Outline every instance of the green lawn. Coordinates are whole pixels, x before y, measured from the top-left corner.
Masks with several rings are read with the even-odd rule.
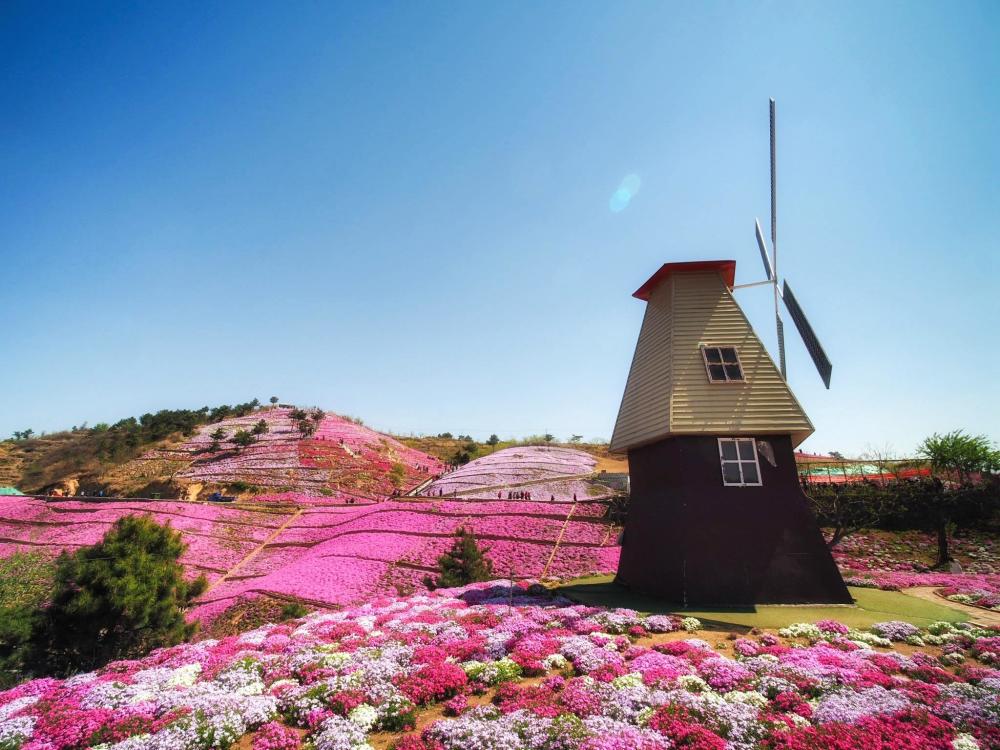
[[[848,587],[856,602],[856,606],[785,606],[763,605],[746,609],[683,609],[649,596],[633,593],[613,583],[613,576],[596,576],[572,581],[555,588],[557,592],[581,603],[598,606],[631,608],[644,613],[667,613],[697,617],[706,625],[723,629],[738,627],[780,628],[795,622],[813,622],[823,619],[833,619],[854,627],[865,628],[876,622],[891,620],[903,620],[918,626],[924,626],[939,620],[958,622],[969,618],[962,612],[896,592],[865,588]]]

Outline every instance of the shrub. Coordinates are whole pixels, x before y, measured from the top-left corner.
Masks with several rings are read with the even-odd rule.
[[[471,583],[493,579],[493,569],[492,562],[484,556],[477,543],[474,534],[463,527],[458,529],[452,548],[438,558],[439,577],[429,584],[431,588],[447,588],[465,585]]]
[[[298,602],[291,602],[282,606],[280,613],[281,620],[297,619],[305,616],[310,611],[307,607]]]
[[[185,548],[180,534],[168,526],[160,526],[149,516],[126,516],[117,520],[100,542],[70,554],[63,552],[56,562],[54,591],[51,604],[37,620],[32,637],[33,652],[30,665],[34,670],[54,674],[91,670],[111,660],[138,657],[157,647],[174,645],[189,637],[197,626],[185,622],[183,609],[207,586],[204,576],[187,582],[179,559]]]

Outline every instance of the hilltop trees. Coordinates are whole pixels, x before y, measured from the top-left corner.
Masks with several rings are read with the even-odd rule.
[[[35,434],[33,429],[30,428],[22,431],[14,431],[13,436],[14,440],[28,440]]]
[[[155,413],[146,413],[138,418],[132,417],[120,420],[104,430],[93,433],[97,457],[104,461],[116,462],[126,460],[136,455],[143,446],[178,433],[186,437],[192,436],[200,425],[218,422],[230,417],[247,416],[259,406],[259,400],[254,400],[233,406],[223,405],[213,408],[206,406],[199,409],[161,410]]]
[[[219,427],[210,434],[211,441],[208,450],[214,452],[219,450],[221,446],[221,441],[225,440],[227,436],[226,430],[220,427]]]
[[[179,559],[185,548],[179,533],[167,526],[159,526],[150,516],[126,516],[116,521],[100,543],[77,550],[74,554],[62,553],[56,562],[54,589],[51,604],[37,614],[33,628],[28,670],[45,674],[66,674],[93,669],[112,660],[139,657],[154,648],[177,644],[191,635],[196,627],[185,622],[183,609],[207,587],[205,577],[186,582]]]
[[[277,405],[279,401],[279,397],[277,396],[271,396],[269,400],[269,401],[272,406],[273,407]]]
[[[255,443],[257,440],[256,436],[247,430],[238,430],[233,436],[232,441],[238,448],[240,450],[244,449]]]

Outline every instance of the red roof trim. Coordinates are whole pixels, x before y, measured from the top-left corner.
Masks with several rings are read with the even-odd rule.
[[[685,272],[716,271],[730,289],[734,287],[736,260],[718,260],[716,261],[702,261],[669,263],[662,265],[632,296],[647,302],[655,288],[668,278],[672,273]]]

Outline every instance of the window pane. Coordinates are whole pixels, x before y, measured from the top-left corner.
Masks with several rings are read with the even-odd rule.
[[[754,460],[753,441],[745,440],[740,440],[738,443],[739,451],[739,455],[742,460]]]
[[[729,380],[742,380],[743,378],[740,366],[738,365],[725,365],[724,367],[726,375]]]
[[[721,363],[722,359],[718,348],[710,347],[705,347],[705,355],[708,363]]]
[[[739,463],[735,462],[723,462],[722,467],[724,483],[727,484],[742,484],[739,466]]]
[[[730,460],[737,460],[737,448],[734,440],[721,440],[721,454],[723,459]]]
[[[710,380],[714,381],[725,381],[726,379],[724,367],[723,365],[713,365],[709,365]]]
[[[726,363],[737,364],[739,360],[738,360],[735,348],[728,347],[724,347],[720,349],[720,351],[722,357],[722,361]]]
[[[743,474],[744,482],[750,484],[756,484],[760,482],[756,465],[752,462],[742,462],[741,465]]]

